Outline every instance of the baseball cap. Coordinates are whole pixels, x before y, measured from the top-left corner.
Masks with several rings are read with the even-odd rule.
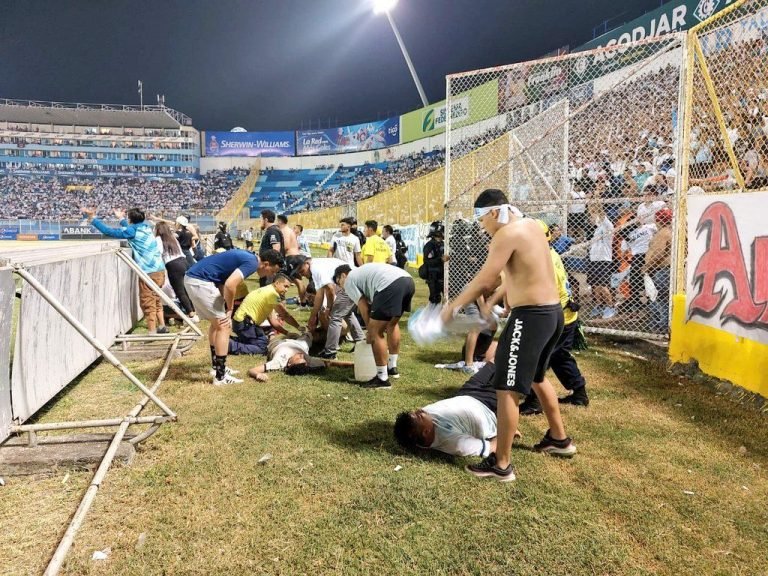
[[[189,223],[189,222],[187,218],[183,216],[178,216],[175,222],[181,226],[183,227],[187,227]]]
[[[672,210],[668,208],[664,208],[659,210],[655,214],[655,218],[657,223],[663,226],[671,223],[673,215]]]
[[[289,276],[294,279],[298,278],[300,275],[300,270],[303,265],[312,258],[302,255],[297,255],[286,258],[286,271]]]

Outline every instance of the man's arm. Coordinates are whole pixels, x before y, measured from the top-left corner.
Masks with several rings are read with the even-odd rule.
[[[366,325],[368,325],[370,321],[370,304],[366,297],[363,295],[357,303],[358,309]]]
[[[355,262],[358,267],[362,266],[363,263],[361,257],[361,253],[358,249],[358,251],[354,253],[354,258]]]
[[[278,303],[275,307],[275,310],[279,316],[283,318],[288,324],[292,326],[298,330],[301,330],[301,326],[297,321],[288,311],[282,303]]]
[[[354,362],[349,361],[331,360],[324,360],[326,366],[331,367],[341,367],[345,368],[354,367]]]
[[[332,258],[336,248],[336,244],[334,241],[329,248],[328,251],[327,255],[330,259],[331,256]]]
[[[225,301],[228,317],[231,319],[235,295],[239,285],[244,279],[242,272],[237,268],[228,278],[225,283],[223,289],[223,297]]]
[[[314,299],[313,306],[308,323],[308,329],[313,332],[316,327],[319,317],[319,313],[325,298],[325,292],[323,288],[317,290]]]

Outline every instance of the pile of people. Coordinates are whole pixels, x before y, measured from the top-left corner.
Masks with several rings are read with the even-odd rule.
[[[210,171],[198,179],[152,179],[127,177],[106,179],[97,178],[87,179],[39,178],[23,176],[0,176],[0,212],[6,218],[20,218],[46,220],[77,220],[81,218],[81,205],[97,205],[104,214],[110,214],[114,209],[127,205],[139,205],[152,214],[183,213],[199,211],[213,212],[222,208],[239,187],[248,174],[247,170]]]

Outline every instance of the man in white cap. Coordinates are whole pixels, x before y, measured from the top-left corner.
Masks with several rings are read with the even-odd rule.
[[[181,248],[186,260],[188,267],[194,266],[195,262],[192,252],[195,243],[196,235],[188,228],[189,222],[187,218],[183,216],[178,216],[175,221],[177,226],[176,234]]]

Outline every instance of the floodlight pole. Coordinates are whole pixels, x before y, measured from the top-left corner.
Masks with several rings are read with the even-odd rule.
[[[385,13],[393,31],[406,62],[415,84],[424,107],[428,106],[429,104],[424,91],[417,74],[398,29],[388,9]]]

